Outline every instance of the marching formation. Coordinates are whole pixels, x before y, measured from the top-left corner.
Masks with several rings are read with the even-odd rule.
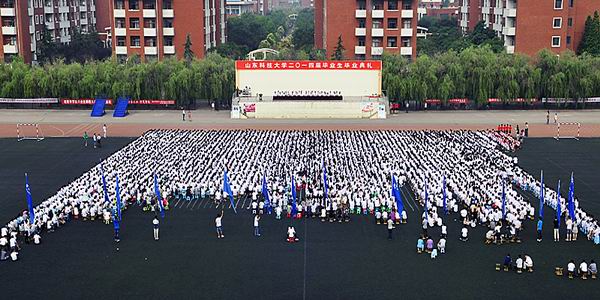
[[[158,190],[158,206],[162,213],[173,197],[210,197],[218,203],[242,196],[252,197],[255,208],[272,210],[276,215],[305,213],[336,221],[347,220],[352,213],[374,214],[380,222],[407,220],[406,209],[398,192],[400,187],[412,190],[423,208],[420,220],[425,234],[430,227],[445,227],[443,216],[450,213],[459,213],[465,228],[486,225],[513,238],[517,237],[525,219],[535,216],[535,209],[516,189],[540,195],[541,203],[557,210],[559,219],[568,211],[571,226],[579,229],[590,239],[600,238],[600,228],[597,221],[583,211],[572,193],[565,199],[539,181],[519,167],[515,159],[506,153],[519,146],[518,141],[503,133],[488,131],[273,131],[247,130],[151,130],[61,189],[54,195],[8,223],[2,233],[17,233],[30,238],[44,231],[51,231],[72,219],[99,219],[109,222],[131,203],[155,203]],[[155,223],[155,239],[158,240],[158,219]]]

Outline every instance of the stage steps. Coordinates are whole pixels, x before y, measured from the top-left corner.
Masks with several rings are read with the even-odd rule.
[[[129,98],[119,97],[115,106],[115,109],[113,113],[113,117],[124,117],[128,114],[127,109],[129,101]]]
[[[93,106],[91,114],[91,117],[102,117],[105,113],[106,99],[103,99],[97,98]]]

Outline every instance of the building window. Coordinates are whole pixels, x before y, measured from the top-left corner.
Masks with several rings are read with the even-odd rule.
[[[141,40],[139,36],[132,36],[131,35],[130,42],[131,47],[140,47],[141,45]]]
[[[166,36],[168,37],[164,37],[164,46],[171,46],[175,45],[173,43],[173,37],[171,36]]]
[[[151,18],[145,18],[144,21],[144,28],[156,28],[156,23],[155,19]]]
[[[359,19],[359,23],[358,28],[366,28],[366,20],[364,19]]]
[[[381,38],[373,38],[372,43],[372,47],[381,47],[382,42]]]
[[[569,45],[571,44],[571,36],[567,36],[566,39],[566,44]]]
[[[155,9],[155,1],[144,0],[143,3],[143,8],[146,9]]]
[[[569,0],[569,7],[571,7],[571,9],[574,5],[574,0]]]
[[[172,7],[172,1],[170,0],[164,0],[162,6],[163,9],[172,9],[173,5]]]
[[[358,46],[364,46],[366,45],[365,38],[366,37],[359,37],[358,42]]]
[[[397,29],[398,27],[397,21],[398,22],[397,18],[389,18],[387,24],[387,28],[390,29]]]
[[[383,1],[381,0],[373,0],[373,10],[383,10],[384,8]]]
[[[374,19],[373,22],[373,27],[371,28],[382,28],[382,21],[379,19]]]
[[[39,23],[39,19],[38,15],[35,15],[35,24],[38,25]]]
[[[125,6],[124,1],[115,1],[115,9],[125,9]]]
[[[568,26],[571,27],[573,26],[573,19],[572,18],[568,18]]]
[[[397,38],[395,37],[388,37],[387,40],[387,47],[390,48],[396,48],[397,46]]]
[[[115,46],[126,46],[126,38],[122,36],[118,36],[120,37],[117,37],[117,45]]]
[[[173,19],[167,18],[169,19],[163,19],[163,28],[173,28]]]
[[[555,0],[554,3],[554,9],[562,9],[563,7],[563,0]]]
[[[398,10],[398,1],[396,0],[388,0],[388,10]]]
[[[115,27],[118,28],[124,28],[126,27],[125,23],[125,19],[123,18],[118,18],[116,19],[115,20]]]
[[[366,1],[357,1],[357,4],[358,10],[366,10]]]
[[[402,38],[401,42],[401,46],[404,47],[411,47],[411,39],[409,38]]]
[[[404,0],[402,5],[402,9],[405,10],[412,10],[412,4],[411,0]]]
[[[552,46],[553,48],[560,47],[560,38],[561,40],[560,36],[553,36],[552,39]]]
[[[155,47],[156,45],[156,39],[153,37],[145,37],[144,40],[144,45],[147,47]]]
[[[560,17],[556,17],[554,18],[553,19],[553,28],[561,28],[562,26],[562,18]]]
[[[413,28],[411,27],[412,23],[411,19],[404,19],[402,24],[402,28],[407,29]]]
[[[130,21],[130,29],[139,29],[140,27],[140,23],[138,18],[131,18]]]
[[[139,4],[138,0],[130,0],[129,3],[129,10],[139,10]]]

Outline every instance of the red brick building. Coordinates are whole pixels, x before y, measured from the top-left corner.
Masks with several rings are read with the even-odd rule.
[[[317,48],[326,49],[327,54],[330,58],[337,44],[339,35],[341,36],[345,52],[344,59],[380,59],[383,52],[396,53],[411,58],[416,57],[416,36],[418,0],[314,0],[315,12],[315,44]]]
[[[197,58],[202,58],[208,49],[215,47],[225,41],[225,0],[199,0],[195,1],[181,0],[111,0],[111,24],[113,55],[122,60],[132,55],[136,54],[140,56],[142,60],[160,60],[167,57],[174,57],[183,58],[185,44],[187,35],[190,35],[192,44],[191,48]]]
[[[596,0],[473,0],[461,0],[460,25],[464,31],[471,31],[479,21],[483,21],[501,37],[508,53],[516,52],[530,55],[534,55],[542,49],[549,49],[556,53],[560,53],[568,49],[573,51],[577,50],[582,37],[587,16],[592,15],[596,10],[600,11],[600,1]]]
[[[51,37],[54,41],[65,44],[70,43],[72,34],[77,30],[83,33],[97,30],[96,25],[96,7],[93,0],[0,0],[0,21],[2,25],[1,34],[3,45],[0,55],[0,60],[8,62],[18,56],[22,57],[27,64],[37,61],[37,53],[44,29],[48,30]]]

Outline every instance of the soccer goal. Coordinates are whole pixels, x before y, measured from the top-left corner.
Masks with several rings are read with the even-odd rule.
[[[17,135],[18,141],[29,140],[31,140],[42,141],[44,138],[43,134],[38,123],[21,123],[17,125]]]
[[[556,140],[563,139],[574,139],[579,140],[580,134],[580,130],[581,126],[579,122],[561,122],[557,123],[557,133],[555,137]],[[562,136],[561,133],[561,126],[562,128]]]

